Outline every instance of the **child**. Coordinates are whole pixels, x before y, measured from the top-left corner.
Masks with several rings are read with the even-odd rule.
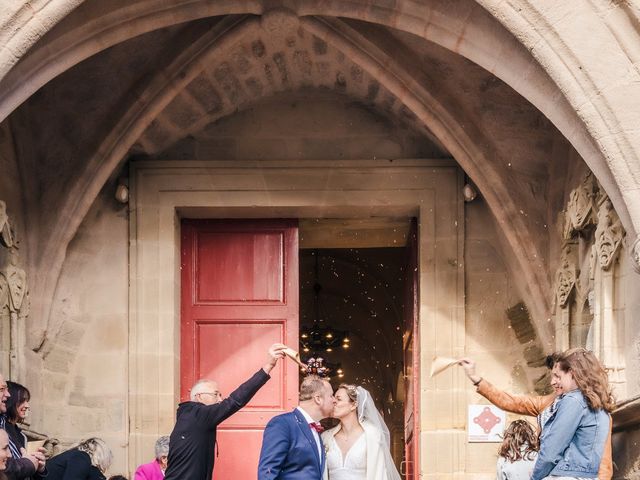
[[[538,438],[534,429],[531,424],[524,420],[516,420],[510,424],[505,432],[503,442],[498,453],[497,472],[497,480],[529,480],[537,457],[538,443]]]

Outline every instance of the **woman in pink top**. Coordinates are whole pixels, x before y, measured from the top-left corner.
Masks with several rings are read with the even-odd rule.
[[[163,480],[165,471],[167,466],[167,461],[169,449],[169,436],[162,436],[156,441],[155,448],[155,453],[156,459],[149,463],[141,465],[136,469],[134,480]]]

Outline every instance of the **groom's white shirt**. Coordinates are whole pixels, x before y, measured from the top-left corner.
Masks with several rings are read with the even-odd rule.
[[[314,429],[309,426],[315,441],[317,447],[319,458],[322,458],[321,446],[319,433]],[[308,424],[316,422],[313,419],[302,407],[299,406],[295,408],[301,412]]]

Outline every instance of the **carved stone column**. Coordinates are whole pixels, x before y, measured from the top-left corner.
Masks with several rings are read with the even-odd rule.
[[[16,378],[20,355],[19,348],[21,343],[18,336],[20,319],[24,320],[26,315],[25,300],[27,289],[26,272],[19,267],[18,246],[14,240],[14,236],[6,210],[6,204],[0,200],[0,339],[0,367],[6,376]]]
[[[626,383],[624,353],[621,348],[622,340],[620,334],[615,302],[616,295],[615,266],[625,233],[620,220],[608,196],[604,196],[599,203],[597,227],[595,233],[595,242],[594,247],[600,272],[596,272],[597,300],[594,315],[598,320],[596,324],[598,328],[596,332],[599,339],[596,352],[609,372],[610,381],[616,388],[618,395],[624,394],[623,390]]]
[[[577,260],[577,244],[569,242],[564,245],[561,255],[560,266],[556,273],[555,289],[556,301],[556,323],[555,327],[556,345],[556,349],[563,350],[569,348],[571,316],[571,310],[568,306],[572,293],[575,289],[578,275]]]

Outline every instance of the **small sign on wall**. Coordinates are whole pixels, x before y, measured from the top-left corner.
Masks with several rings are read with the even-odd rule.
[[[502,435],[505,428],[506,416],[504,411],[492,405],[468,405],[468,442],[502,442]]]

